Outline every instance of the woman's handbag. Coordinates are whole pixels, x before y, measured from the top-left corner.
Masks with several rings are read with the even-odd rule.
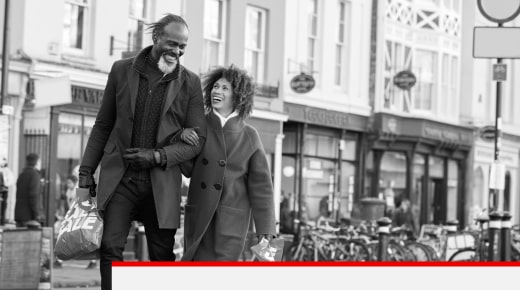
[[[76,200],[72,204],[66,215],[60,225],[54,252],[56,257],[62,260],[68,260],[72,259],[81,260],[87,260],[99,258],[99,251],[103,230],[103,222],[96,205],[95,198],[91,197],[87,189],[77,188]]]

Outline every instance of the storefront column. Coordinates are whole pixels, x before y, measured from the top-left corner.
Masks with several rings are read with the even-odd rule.
[[[274,169],[273,173],[274,175],[273,182],[274,192],[275,214],[276,219],[277,223],[276,231],[279,232],[280,212],[281,187],[282,169],[282,147],[284,135],[280,133],[276,135],[275,143],[274,164]]]

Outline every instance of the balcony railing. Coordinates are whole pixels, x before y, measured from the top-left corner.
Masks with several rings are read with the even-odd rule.
[[[278,93],[279,87],[277,86],[271,86],[263,84],[257,83],[255,83],[255,96],[267,98],[278,98]]]

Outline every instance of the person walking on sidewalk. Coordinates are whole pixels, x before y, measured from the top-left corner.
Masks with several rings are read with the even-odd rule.
[[[185,221],[184,236],[185,240],[183,261],[237,261],[243,251],[252,214],[259,241],[263,238],[270,240],[275,236],[276,230],[274,197],[270,171],[262,142],[256,129],[244,121],[252,112],[254,89],[253,82],[246,72],[232,65],[227,68],[217,68],[206,75],[204,81],[205,106],[209,111],[206,116],[207,124],[207,140],[201,154],[195,159],[180,165],[184,175],[191,178],[185,210]],[[191,129],[185,129],[181,135],[181,140],[193,145],[198,135]]]
[[[18,177],[17,182],[15,213],[15,220],[18,226],[23,227],[30,226],[40,227],[44,219],[42,199],[41,198],[41,181],[40,170],[41,164],[39,155],[35,153],[31,153],[26,156],[26,163],[25,167]]]
[[[199,77],[179,63],[179,59],[185,52],[188,40],[188,24],[178,15],[168,14],[148,26],[152,33],[153,45],[142,49],[135,57],[116,61],[109,74],[100,109],[87,144],[79,170],[79,188],[90,188],[93,196],[96,185],[93,173],[101,162],[97,193],[97,204],[104,220],[104,228],[100,250],[101,285],[103,290],[111,289],[111,261],[123,261],[123,252],[132,221],[136,220],[143,223],[147,240],[149,256],[152,261],[174,261],[176,257],[173,252],[176,232],[180,225],[181,175],[178,164],[194,157],[200,152],[205,140],[206,127],[201,85]],[[195,145],[172,141],[184,126],[200,128]]]

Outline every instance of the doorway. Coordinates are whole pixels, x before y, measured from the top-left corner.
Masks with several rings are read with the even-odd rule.
[[[446,195],[444,189],[444,183],[445,183],[443,178],[430,178],[428,191],[427,216],[428,218],[426,222],[436,224],[441,224],[445,222],[446,211],[446,207],[445,203],[446,199]]]

